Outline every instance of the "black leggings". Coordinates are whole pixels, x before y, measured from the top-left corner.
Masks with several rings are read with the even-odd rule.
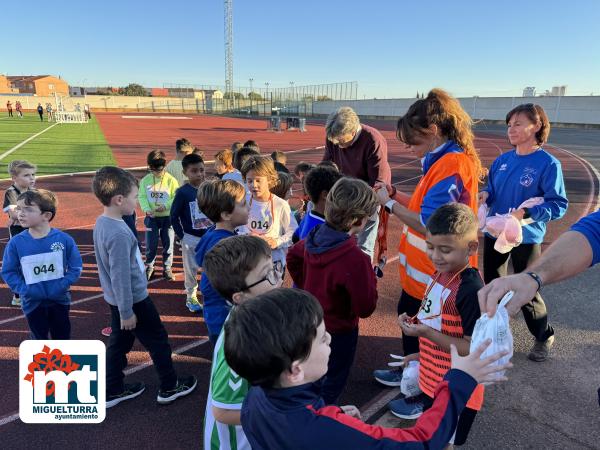
[[[486,235],[484,239],[484,280],[486,284],[497,278],[507,275],[507,266],[510,257],[515,274],[522,272],[541,255],[541,244],[522,244],[513,248],[509,253],[503,254],[498,252],[493,248],[496,240]],[[538,291],[530,303],[523,306],[522,310],[527,327],[536,340],[542,342],[546,340],[555,333],[553,329],[548,323],[546,306],[541,296]]]

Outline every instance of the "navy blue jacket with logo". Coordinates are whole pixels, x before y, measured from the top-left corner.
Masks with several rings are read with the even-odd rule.
[[[348,416],[338,406],[325,406],[320,394],[321,383],[311,383],[290,388],[278,389],[266,389],[255,386],[250,389],[242,406],[241,421],[244,432],[254,450],[288,449],[292,450],[371,449],[441,449],[445,447],[454,433],[457,426],[459,416],[476,386],[476,381],[469,375],[459,370],[453,369],[447,373],[437,389],[433,406],[418,419],[414,427],[406,429],[386,428],[367,424],[358,419]]]

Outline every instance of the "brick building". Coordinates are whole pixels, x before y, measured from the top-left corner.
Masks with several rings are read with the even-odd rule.
[[[69,95],[69,86],[64,80],[50,75],[42,75],[38,76],[8,76],[7,78],[13,89],[18,89],[18,93],[24,93],[33,94],[39,96],[51,96],[55,93],[63,95]]]
[[[13,88],[10,82],[6,76],[2,75],[0,75],[0,94],[10,94],[19,93],[18,89]]]

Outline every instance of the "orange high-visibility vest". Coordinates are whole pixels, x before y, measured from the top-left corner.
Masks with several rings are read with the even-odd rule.
[[[408,209],[420,215],[422,202],[431,187],[453,175],[458,174],[462,180],[464,189],[468,191],[468,205],[477,215],[478,177],[474,165],[468,155],[462,153],[447,153],[435,162],[419,182],[409,203]],[[399,247],[399,270],[402,289],[411,296],[421,300],[423,296],[430,277],[435,270],[426,253],[426,243],[423,235],[405,225],[401,237]],[[476,254],[470,258],[471,267],[478,267]]]

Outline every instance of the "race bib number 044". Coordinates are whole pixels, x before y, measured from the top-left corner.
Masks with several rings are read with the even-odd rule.
[[[62,251],[58,252],[53,252],[24,256],[20,260],[25,281],[27,285],[38,283],[43,281],[47,281],[64,278],[63,255]]]

